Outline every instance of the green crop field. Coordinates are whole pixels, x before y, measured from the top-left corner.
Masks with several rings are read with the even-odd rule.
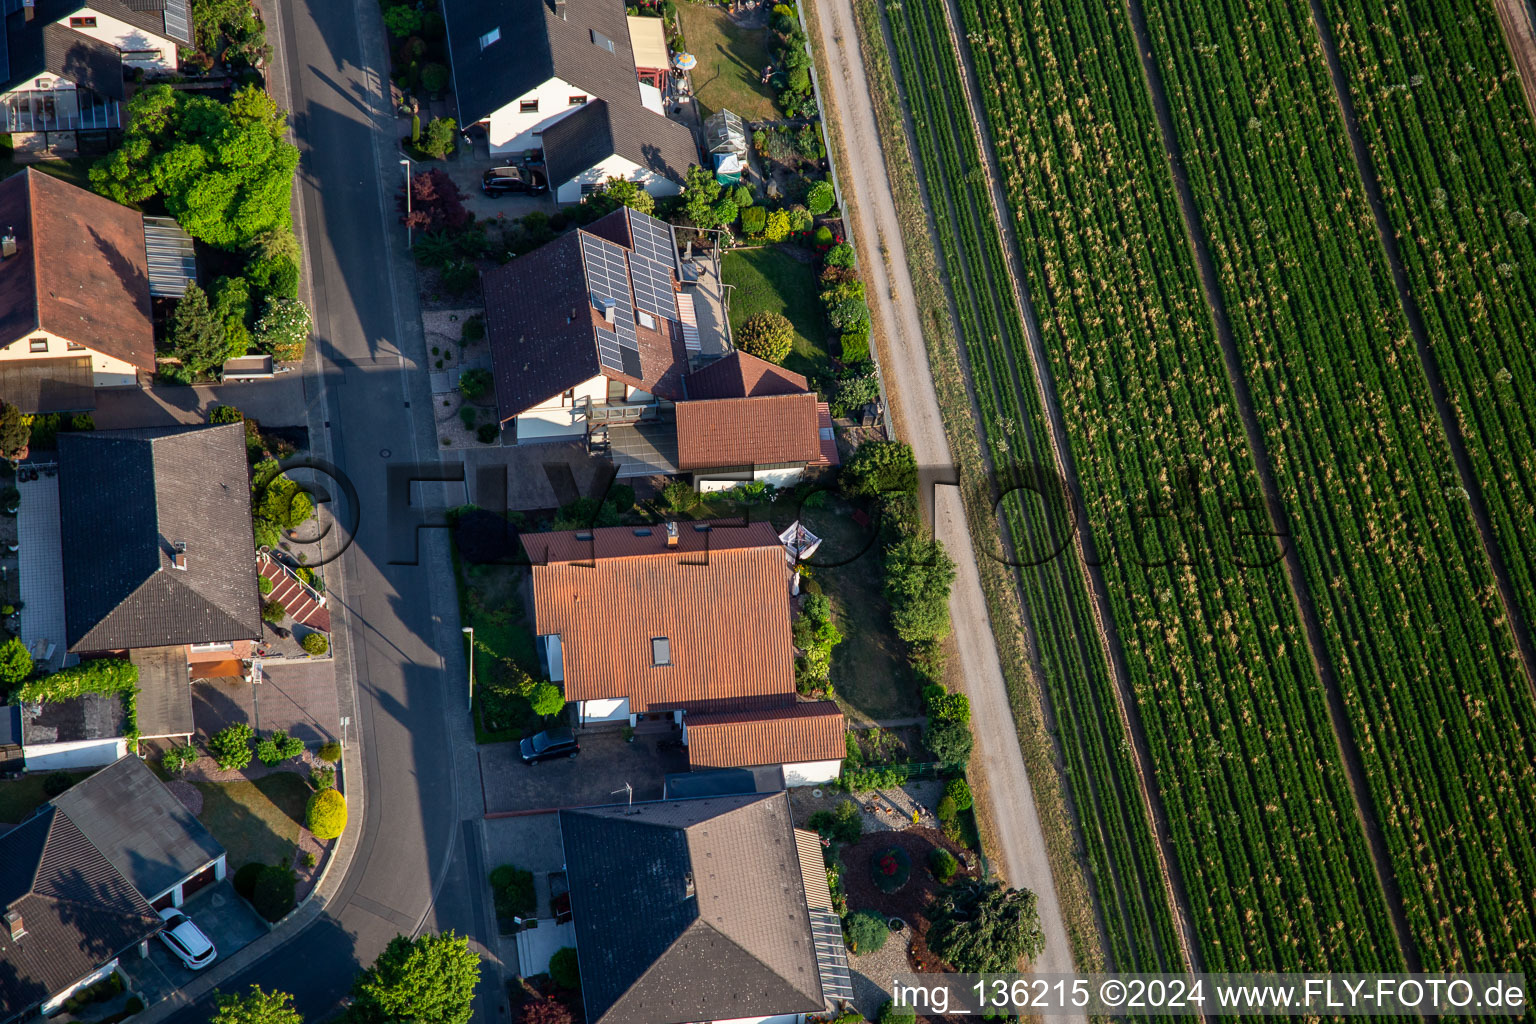
[[[1276,1],[1195,6],[1152,0],[1146,12],[1190,174],[1283,500],[1297,522],[1296,543],[1322,622],[1327,652],[1344,692],[1412,932],[1426,968],[1515,967],[1516,952],[1533,955],[1536,851],[1528,840],[1536,808],[1536,716],[1509,626],[1450,454],[1349,146],[1319,40],[1305,8]],[[1488,55],[1499,40],[1485,34],[1479,46]],[[1481,162],[1485,156],[1469,150],[1460,163]]]
[[[1536,618],[1536,420],[1529,406],[1536,389],[1536,251],[1529,219],[1536,213],[1536,140],[1519,82],[1499,41],[1499,26],[1491,5],[1460,0],[1406,7],[1331,0],[1328,7],[1353,100],[1428,337],[1457,415],[1528,627]]]
[[[954,0],[1011,216],[1042,349],[1034,361],[1017,309],[943,0],[894,0],[883,8],[974,393],[978,431],[994,461],[1052,462],[1040,391],[1058,404],[1102,569],[1085,568],[1076,551],[1019,575],[1112,965],[1125,970],[1179,960],[1155,844],[1139,795],[1116,688],[1093,628],[1084,579],[1100,572],[1134,701],[1125,718],[1141,724],[1202,961],[1206,969],[1399,969],[1417,953],[1426,969],[1506,968],[1531,957],[1536,858],[1528,839],[1536,802],[1536,710],[1377,229],[1308,8],[1266,0],[1146,3],[1152,51],[1195,202],[1196,222],[1186,224],[1126,5],[1104,0],[1068,5]],[[1532,459],[1530,307],[1531,127],[1490,11],[1454,0],[1427,26],[1353,0],[1327,0],[1403,256],[1519,602],[1532,614]],[[1271,474],[1298,567],[1294,580],[1254,536],[1268,528],[1260,471]],[[1045,547],[1038,508],[1003,507],[1010,542],[1024,552]],[[1225,352],[1197,271],[1189,233],[1213,254],[1215,300],[1233,329]],[[1381,823],[1385,854],[1374,863],[1357,811]],[[1300,609],[1315,608],[1322,642],[1312,648]],[[1343,754],[1355,761],[1363,791],[1352,795]],[[1319,661],[1337,682],[1332,719]],[[1406,921],[1409,949],[1394,934],[1393,911]],[[1382,885],[1401,893],[1402,907],[1388,908]]]

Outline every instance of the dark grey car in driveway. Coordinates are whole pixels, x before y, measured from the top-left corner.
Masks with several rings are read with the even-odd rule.
[[[579,752],[580,747],[570,728],[556,728],[543,731],[532,736],[523,738],[519,744],[520,756],[524,763],[534,765],[541,761],[559,758],[575,758]]]

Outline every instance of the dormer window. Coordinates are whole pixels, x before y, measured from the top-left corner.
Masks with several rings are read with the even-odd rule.
[[[643,310],[636,310],[636,317],[637,324],[651,330],[655,330],[657,326],[657,321],[653,315]]]
[[[94,16],[73,16],[69,18],[69,27],[73,29],[93,28],[97,28],[97,18]]]
[[[666,637],[658,637],[651,640],[653,659],[653,667],[667,667],[671,665],[670,652],[670,640]]]
[[[48,352],[48,339],[45,337],[34,337],[29,340],[30,351],[34,353],[44,352]]]
[[[499,40],[501,36],[500,30],[498,26],[487,32],[479,37],[479,46],[482,51]]]
[[[539,106],[539,102],[536,98],[531,100],[523,100],[519,102],[519,113],[534,113],[538,112]]]
[[[615,46],[613,40],[594,29],[590,31],[592,43],[610,53],[615,53]]]

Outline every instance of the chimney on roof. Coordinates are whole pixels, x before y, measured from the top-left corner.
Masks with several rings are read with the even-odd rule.
[[[31,22],[34,17],[35,0],[24,0],[24,21]]]
[[[187,545],[185,541],[177,541],[174,546],[173,563],[174,568],[185,571],[187,568]]]
[[[553,5],[554,13],[562,20],[566,20],[566,4],[565,0],[553,0]]]
[[[0,237],[0,259],[8,258],[15,255],[17,250],[17,242],[13,227],[8,226],[4,235]]]
[[[10,939],[14,942],[19,940],[27,933],[21,913],[16,910],[10,910],[4,915],[5,921],[8,926]]]
[[[665,524],[666,530],[666,546],[669,548],[677,548],[679,537],[678,526],[675,521],[670,521]]]

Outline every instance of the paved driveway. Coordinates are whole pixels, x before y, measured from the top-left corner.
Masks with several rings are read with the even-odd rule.
[[[264,681],[259,685],[228,678],[200,680],[192,686],[192,696],[195,726],[199,736],[206,737],[235,722],[247,722],[260,732],[265,733],[280,729],[310,744],[322,743],[339,737],[339,717],[335,679],[335,662],[329,658],[298,661],[267,661],[262,664]]]
[[[97,429],[110,429],[173,425],[179,423],[206,423],[208,410],[216,405],[232,404],[267,427],[306,425],[307,403],[300,374],[290,372],[269,380],[217,385],[131,387],[98,389],[93,417]]]
[[[662,798],[665,774],[688,770],[685,751],[657,751],[655,738],[638,736],[633,743],[626,743],[616,731],[587,731],[581,734],[581,751],[577,758],[556,760],[529,767],[520,761],[516,743],[489,744],[480,749],[482,783],[487,812],[517,812],[624,802],[626,781],[633,789],[634,800],[654,800]]]
[[[219,960],[227,958],[269,932],[267,925],[247,902],[237,895],[227,878],[202,890],[185,901],[182,910],[216,945]],[[150,940],[150,956],[143,961],[136,956],[124,957],[122,967],[132,980],[132,987],[151,1005],[194,980],[199,973],[187,969],[158,938]]]

